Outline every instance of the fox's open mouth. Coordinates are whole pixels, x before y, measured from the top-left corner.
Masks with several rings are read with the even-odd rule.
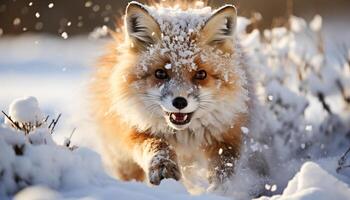
[[[191,118],[193,113],[173,113],[167,112],[168,118],[169,116],[170,122],[171,122],[176,125],[184,125],[190,122]]]

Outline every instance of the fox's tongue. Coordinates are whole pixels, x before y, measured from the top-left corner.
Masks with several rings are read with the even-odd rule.
[[[171,118],[176,121],[181,122],[186,121],[188,117],[188,115],[184,113],[171,113]]]

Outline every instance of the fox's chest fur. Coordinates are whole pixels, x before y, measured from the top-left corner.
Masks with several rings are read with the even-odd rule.
[[[105,160],[110,164],[119,178],[126,180],[148,180],[153,184],[159,184],[163,178],[172,178],[179,180],[185,168],[195,161],[203,164],[207,168],[209,183],[220,184],[233,174],[233,163],[239,155],[241,140],[241,127],[249,125],[252,92],[249,72],[244,63],[244,59],[234,35],[236,16],[235,7],[228,5],[212,12],[210,7],[182,10],[178,8],[170,8],[149,7],[133,2],[128,5],[122,32],[114,33],[115,42],[110,44],[110,52],[102,58],[92,85],[94,107],[101,130],[101,137],[106,154]]]

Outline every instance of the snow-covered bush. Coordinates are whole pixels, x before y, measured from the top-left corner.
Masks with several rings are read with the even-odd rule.
[[[25,97],[13,101],[9,108],[9,114],[3,113],[6,114],[5,123],[0,125],[0,199],[11,196],[20,190],[28,186],[35,185],[44,185],[56,190],[65,189],[72,189],[93,184],[100,184],[102,178],[108,177],[104,172],[99,156],[95,153],[85,148],[71,148],[66,145],[59,145],[54,142],[51,135],[55,124],[58,120],[53,120],[49,125],[47,116],[46,119],[39,106],[37,99],[33,97]]]
[[[256,90],[259,104],[253,125],[249,131],[245,130],[245,143],[244,152],[237,166],[237,175],[229,185],[232,189],[228,194],[248,198],[246,194],[255,195],[281,193],[289,181],[306,161],[317,161],[322,158],[329,157],[339,157],[350,147],[350,56],[346,49],[341,52],[328,51],[324,44],[321,30],[322,24],[322,18],[318,15],[308,24],[304,19],[293,16],[285,27],[277,27],[261,32],[255,29],[248,33],[245,31],[250,22],[244,18],[238,19],[238,37],[248,57],[247,61],[253,70],[256,81]],[[334,159],[327,164],[334,166],[330,170],[335,172],[338,159]],[[339,176],[350,174],[348,169],[343,169]],[[270,186],[275,186],[272,191]]]

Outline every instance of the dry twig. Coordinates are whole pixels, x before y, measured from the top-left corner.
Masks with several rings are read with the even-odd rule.
[[[2,112],[7,119],[11,122],[12,126],[13,126],[19,130],[21,130],[21,128],[19,124],[17,123],[19,122],[14,122],[10,116],[8,115],[3,111]]]
[[[48,128],[50,129],[50,133],[53,134],[55,127],[57,124],[62,114],[60,113],[57,118],[56,120],[52,120],[52,121],[49,126]]]
[[[350,152],[350,146],[347,150],[341,157],[338,161],[338,166],[336,170],[338,174],[339,172],[339,171],[345,168],[349,168],[350,166],[350,165],[346,165],[346,163],[347,157]]]

